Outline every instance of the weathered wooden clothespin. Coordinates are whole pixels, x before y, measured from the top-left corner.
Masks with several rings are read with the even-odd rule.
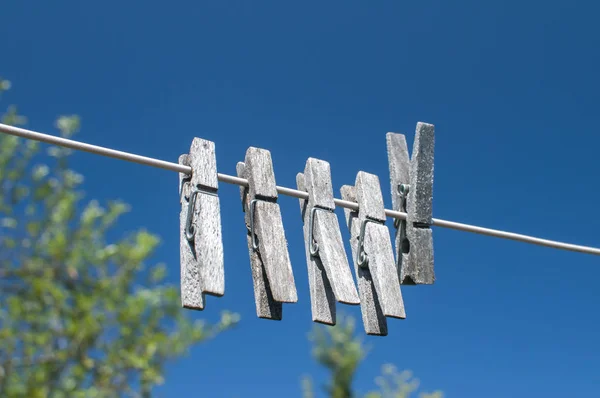
[[[352,277],[347,257],[345,252],[338,220],[336,215],[329,162],[309,157],[307,161],[304,173],[298,173],[296,179],[299,190],[308,192],[309,200],[300,199],[300,208],[304,225],[304,233],[311,301],[312,321],[332,325],[336,324],[336,311],[335,300],[347,304],[358,305],[360,301]]]
[[[245,218],[248,231],[248,241],[254,286],[257,315],[262,318],[280,320],[282,316],[281,303],[297,303],[297,294],[283,226],[281,214],[277,200],[278,196],[270,151],[251,147],[247,150],[244,164],[240,162],[237,166],[237,176],[248,179],[248,188],[241,189],[243,209],[246,214]]]
[[[385,223],[386,218],[378,176],[360,171],[357,176],[355,187],[345,185],[341,189],[342,200],[357,201],[359,208],[358,212],[345,209],[346,220],[351,234],[351,244],[356,274],[358,281],[363,321],[367,334],[380,335],[387,335],[387,324],[384,316],[404,319],[406,317],[396,268],[394,261],[390,235]]]
[[[412,156],[409,161],[406,139],[403,134],[388,133],[386,137],[393,205],[393,209],[407,213],[407,221],[396,220],[396,257],[400,280],[402,284],[433,284],[435,280],[432,232],[430,227],[432,223],[432,202],[434,159],[434,125],[419,122],[417,125]]]
[[[247,187],[240,186],[240,192],[243,210],[245,213],[245,222],[247,230],[247,243],[249,252],[254,291],[256,311],[259,318],[277,320],[282,320],[282,303],[274,300],[267,276],[265,266],[258,251],[253,248],[253,239],[251,227],[251,222],[249,209],[250,205],[250,201]],[[244,162],[238,162],[236,169],[238,178],[246,178]]]
[[[215,147],[213,142],[194,137],[189,154],[180,156],[178,163],[191,166],[192,172],[191,177],[180,173],[180,250],[181,272],[181,290],[182,306],[186,308],[202,310],[204,306],[204,294],[219,296],[224,295],[224,267],[220,212],[220,203],[217,194],[218,186]]]

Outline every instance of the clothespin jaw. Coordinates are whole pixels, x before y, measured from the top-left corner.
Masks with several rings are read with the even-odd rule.
[[[303,174],[299,172],[296,179],[299,190],[308,192],[309,200],[300,199],[300,207],[304,224],[305,245],[311,297],[311,307],[313,321],[330,325],[334,325],[336,321],[335,300],[348,304],[358,305],[360,301],[353,281],[343,243],[338,220],[334,212],[335,208],[331,178],[330,166],[328,162],[309,157]]]
[[[251,224],[249,207],[251,201],[247,187],[240,186],[240,193],[243,209],[245,213],[245,222],[247,230],[247,242],[250,259],[251,269],[254,288],[254,293],[257,316],[263,319],[282,320],[282,303],[274,300],[264,264],[258,250],[253,249],[254,238],[251,232]],[[247,178],[245,171],[245,163],[239,161],[236,168],[238,178]]]
[[[190,165],[192,172],[191,176],[180,175],[180,249],[182,302],[183,308],[204,309],[204,294],[219,296],[224,295],[224,267],[220,212],[220,203],[217,195],[218,187],[215,146],[213,142],[197,138],[193,139],[189,155],[182,155],[179,160],[180,164]]]
[[[247,206],[245,206],[250,227],[251,249],[259,255],[263,266],[273,300],[282,303],[297,303],[297,294],[283,226],[281,214],[277,199],[277,191],[271,156],[268,150],[251,147],[247,151],[244,164],[244,174],[248,181]]]
[[[432,232],[430,227],[432,223],[432,203],[434,159],[434,125],[418,122],[413,149],[412,160],[408,159],[408,151],[405,138],[402,134],[387,133],[387,143],[393,206],[394,210],[407,212],[407,220],[395,222],[397,262],[401,284],[433,284],[435,280]]]

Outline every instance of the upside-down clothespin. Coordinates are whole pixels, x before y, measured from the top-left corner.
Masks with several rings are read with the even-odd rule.
[[[357,176],[355,187],[356,201],[359,207],[357,218],[352,224],[352,246],[356,245],[353,255],[355,267],[369,269],[381,308],[383,315],[391,317],[404,319],[406,317],[398,278],[397,269],[395,264],[389,231],[385,225],[386,215],[378,176],[360,171]],[[348,188],[343,188],[342,193],[348,195]],[[353,224],[358,220],[358,226]]]
[[[297,303],[297,294],[283,226],[281,214],[277,200],[278,196],[270,151],[251,147],[246,151],[245,163],[238,163],[238,176],[242,176],[248,180],[248,188],[242,192],[242,198],[243,208],[246,213],[246,224],[249,230],[249,236],[248,241],[254,284],[257,315],[262,318],[281,320],[281,303]]]
[[[180,173],[180,250],[181,272],[181,289],[182,307],[201,310],[204,306],[204,294],[219,296],[224,295],[224,273],[223,250],[221,230],[220,203],[217,194],[218,186],[215,147],[213,142],[194,137],[189,154],[180,156],[179,163],[190,166],[192,170],[191,177]]]
[[[434,159],[434,125],[419,122],[417,125],[411,160],[409,160],[406,140],[403,134],[388,133],[386,137],[387,145],[393,206],[394,210],[407,212],[407,221],[399,220],[395,221],[396,233],[396,243],[397,265],[401,284],[433,284],[435,280],[432,232],[430,227],[432,223],[432,202]]]
[[[304,227],[305,248],[307,261],[311,301],[312,319],[316,322],[332,325],[336,324],[336,313],[335,300],[347,304],[358,305],[360,301],[353,281],[343,243],[339,223],[336,215],[329,162],[309,157],[306,164],[304,173],[298,173],[296,179],[299,190],[308,192],[309,200],[300,199],[300,206]]]

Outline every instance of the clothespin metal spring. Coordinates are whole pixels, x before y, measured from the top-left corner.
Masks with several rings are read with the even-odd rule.
[[[250,203],[249,209],[250,213],[250,224],[252,240],[252,247],[253,251],[258,251],[259,247],[258,240],[258,238],[255,232],[255,221],[254,212],[256,203],[260,200],[255,198]]]
[[[398,186],[398,191],[401,196],[401,203],[400,207],[402,212],[406,212],[406,205],[408,194],[410,190],[410,185],[408,184],[401,184],[399,185]],[[397,218],[398,219],[394,219],[394,227],[397,229],[401,224],[404,220]]]

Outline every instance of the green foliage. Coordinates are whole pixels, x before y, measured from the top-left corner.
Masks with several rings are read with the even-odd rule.
[[[313,355],[317,361],[328,369],[331,375],[331,382],[325,388],[330,397],[335,398],[347,398],[355,396],[352,392],[352,382],[357,368],[360,363],[366,356],[366,349],[361,339],[354,336],[355,326],[354,318],[338,316],[338,324],[334,327],[315,326],[309,338],[313,341]]]
[[[158,237],[142,229],[117,240],[108,239],[107,234],[116,227],[119,217],[130,208],[119,200],[103,205],[94,200],[85,201],[82,189],[83,177],[68,166],[68,157],[71,150],[49,146],[46,155],[42,154],[38,143],[0,134],[0,397],[82,397],[151,396],[152,387],[163,382],[164,365],[168,360],[184,354],[190,345],[210,338],[238,323],[238,315],[225,313],[217,325],[190,321],[180,307],[178,289],[162,284],[166,273],[164,265],[150,265],[148,260],[159,243]],[[80,129],[78,116],[61,116],[55,124],[63,137],[70,137]],[[26,121],[12,105],[1,120],[6,124],[23,125]],[[11,86],[0,78],[0,94]]]
[[[419,380],[414,378],[411,372],[406,370],[401,372],[399,372],[395,366],[390,364],[382,365],[382,375],[376,379],[376,383],[379,387],[378,391],[374,391],[367,394],[365,398],[410,398],[419,386]],[[443,398],[442,392],[437,391],[432,393],[426,393],[422,392],[419,394],[419,398]]]
[[[366,357],[369,349],[355,332],[355,321],[352,317],[338,316],[337,326],[315,326],[310,335],[313,345],[313,355],[317,362],[326,367],[330,374],[330,381],[324,388],[330,398],[352,398],[361,396],[352,387],[353,379],[360,364]],[[378,389],[363,396],[367,398],[410,398],[419,386],[419,381],[413,378],[409,371],[398,372],[395,366],[389,364],[382,367],[382,375],[376,379]],[[313,398],[314,395],[310,378],[303,378],[303,388],[304,398]],[[420,393],[418,398],[444,398],[440,390],[433,393]]]

